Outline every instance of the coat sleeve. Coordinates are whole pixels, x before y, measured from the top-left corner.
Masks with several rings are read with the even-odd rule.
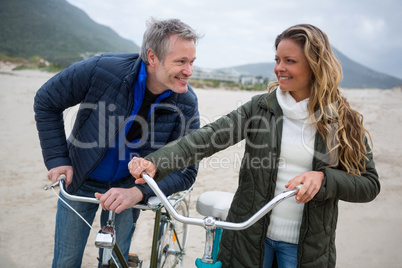
[[[250,116],[251,102],[249,102],[212,123],[208,124],[197,131],[189,134],[178,140],[170,143],[156,151],[148,155],[146,158],[154,163],[158,170],[155,180],[157,181],[182,168],[193,165],[208,157],[237,143],[244,139],[245,131],[244,131],[247,120]]]
[[[48,81],[38,90],[34,99],[34,105],[35,119],[45,164],[48,169],[63,165],[71,165],[71,161],[69,158],[63,116],[63,111],[68,108],[80,103],[84,99],[88,89],[88,85],[90,80],[92,68],[96,58],[90,60],[78,63],[71,66],[57,74]]]
[[[338,199],[349,202],[369,202],[375,199],[380,191],[380,186],[379,177],[374,164],[373,156],[367,143],[366,144],[368,152],[366,162],[366,171],[361,175],[352,175],[345,172],[345,171],[329,167],[324,167],[322,170],[325,174],[324,180],[321,188],[314,199],[321,201],[325,199]]]

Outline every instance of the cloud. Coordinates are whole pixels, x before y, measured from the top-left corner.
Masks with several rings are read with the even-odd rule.
[[[365,17],[362,17],[360,20],[359,26],[361,30],[362,33],[367,37],[371,38],[375,37],[385,29],[385,21],[382,19],[373,19]]]
[[[109,1],[103,0],[67,0],[88,13],[91,18],[114,29],[118,34],[141,45],[143,33],[145,29],[145,21],[152,16],[162,19],[176,17],[187,23],[198,31],[204,33],[205,37],[198,43],[196,65],[203,67],[226,67],[248,63],[263,62],[272,62],[274,52],[272,48],[275,37],[286,28],[294,24],[305,23],[315,24],[329,35],[330,43],[351,59],[376,70],[402,78],[402,52],[402,34],[400,30],[402,23],[402,18],[399,14],[402,6],[402,1],[396,0],[367,0],[363,2],[346,0],[263,1],[255,0],[242,1],[238,0],[222,0],[218,1],[204,0],[169,0],[130,1],[122,0]]]

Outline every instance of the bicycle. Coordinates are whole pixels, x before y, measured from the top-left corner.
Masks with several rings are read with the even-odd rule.
[[[145,210],[151,210],[155,212],[155,217],[150,262],[149,267],[155,268],[174,267],[181,267],[185,253],[185,249],[188,235],[188,225],[180,222],[171,217],[169,213],[164,207],[159,198],[154,196],[149,199],[147,205],[137,204],[134,208]],[[99,250],[98,268],[115,267],[136,267],[141,268],[144,262],[135,254],[130,254],[128,263],[124,258],[115,239],[114,219],[115,215],[115,211],[109,211],[108,220],[106,226],[103,226],[96,236],[95,241],[95,245]],[[175,208],[180,213],[185,216],[189,215],[189,204],[191,195],[192,187],[190,189],[173,194],[167,198],[169,204]],[[72,195],[68,194],[65,189],[65,175],[60,175],[56,183],[52,185],[45,187],[45,190],[52,189],[57,194],[54,190],[55,186],[60,186],[60,193],[69,200],[82,202],[86,202],[100,204],[99,199]],[[79,217],[86,222],[80,215],[76,212]],[[89,223],[86,224],[92,229]],[[113,256],[112,252],[115,254],[116,258]]]
[[[281,202],[297,194],[301,185],[292,190],[285,191],[275,197],[246,221],[239,223],[227,222],[225,221],[230,205],[233,194],[222,192],[206,192],[200,195],[197,201],[196,207],[198,212],[205,217],[204,219],[189,217],[188,214],[184,215],[179,214],[175,208],[175,203],[171,204],[170,197],[165,196],[156,183],[150,176],[144,173],[142,176],[156,195],[147,205],[134,206],[143,209],[152,209],[153,205],[163,206],[169,219],[168,222],[172,222],[172,229],[181,222],[188,231],[188,225],[202,226],[206,230],[204,253],[202,258],[197,258],[195,262],[197,268],[221,268],[221,263],[216,259],[219,248],[220,237],[223,229],[234,230],[242,230],[249,227],[259,220]],[[163,243],[161,238],[168,228],[159,228],[159,232],[154,226],[154,233],[152,251],[157,247],[157,264],[160,265],[162,259],[167,259],[171,256],[181,255],[181,261],[184,254],[184,248],[182,247],[183,252],[171,248],[169,243]],[[60,178],[60,191],[67,198],[71,198],[86,202],[93,202],[100,203],[97,199],[91,198],[72,196],[65,192],[63,182]],[[104,250],[111,250],[111,245],[114,243],[107,231],[104,239],[98,239],[101,241],[105,240],[106,244],[98,243],[99,246],[104,246]],[[113,246],[113,250],[121,263],[126,264],[122,255],[118,253],[118,247],[116,243]],[[137,267],[142,267],[142,261],[136,260]],[[160,221],[155,216],[155,226]],[[182,262],[174,262],[172,267],[174,267]],[[151,256],[151,267],[163,267],[161,266],[153,266]],[[53,189],[58,183],[48,187]],[[110,259],[107,259],[105,263],[110,264]],[[155,241],[159,241],[156,247],[154,245]],[[174,230],[172,238],[176,237]],[[100,233],[104,234],[101,228]],[[114,211],[109,213],[114,215]],[[164,258],[162,254],[166,254]],[[173,223],[174,219],[176,224]]]
[[[198,198],[196,207],[198,212],[202,215],[207,217],[203,219],[188,217],[180,215],[169,202],[167,198],[160,189],[154,180],[147,174],[143,173],[142,177],[160,200],[166,209],[174,219],[185,224],[194,225],[204,227],[206,234],[204,253],[202,257],[197,259],[195,263],[197,268],[220,268],[222,264],[216,259],[219,248],[220,237],[223,229],[234,230],[242,230],[248,228],[259,220],[281,202],[297,194],[302,184],[298,185],[295,189],[282,192],[275,197],[246,221],[240,223],[226,222],[225,220],[231,203],[230,194],[223,197],[224,203],[216,203],[212,197],[222,197],[222,192],[208,192],[204,193]],[[204,198],[201,197],[205,194]]]

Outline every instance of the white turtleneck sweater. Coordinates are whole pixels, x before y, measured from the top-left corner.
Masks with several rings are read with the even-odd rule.
[[[312,170],[312,165],[314,149],[314,145],[315,127],[308,123],[308,109],[307,111],[308,98],[297,103],[288,91],[283,91],[279,89],[276,91],[278,102],[283,112],[283,128],[280,157],[280,163],[276,182],[275,195],[276,195],[286,190],[285,185],[293,178],[305,172]],[[297,204],[295,198],[289,198],[274,208],[270,218],[270,224],[267,232],[267,236],[274,240],[297,244],[298,242],[304,204]]]

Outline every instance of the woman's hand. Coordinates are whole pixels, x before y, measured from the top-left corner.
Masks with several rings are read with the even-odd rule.
[[[301,188],[296,195],[296,199],[297,203],[306,203],[313,199],[318,192],[321,187],[324,177],[324,173],[320,171],[310,171],[300,174],[302,175],[297,176],[291,180],[289,182],[285,187],[289,190],[294,189],[298,184],[303,184]]]
[[[146,183],[144,179],[142,177],[142,173],[144,172],[149,175],[149,176],[154,177],[157,171],[156,167],[152,162],[142,158],[135,157],[128,163],[128,168],[132,176],[136,179],[135,182],[137,184],[142,184]]]

